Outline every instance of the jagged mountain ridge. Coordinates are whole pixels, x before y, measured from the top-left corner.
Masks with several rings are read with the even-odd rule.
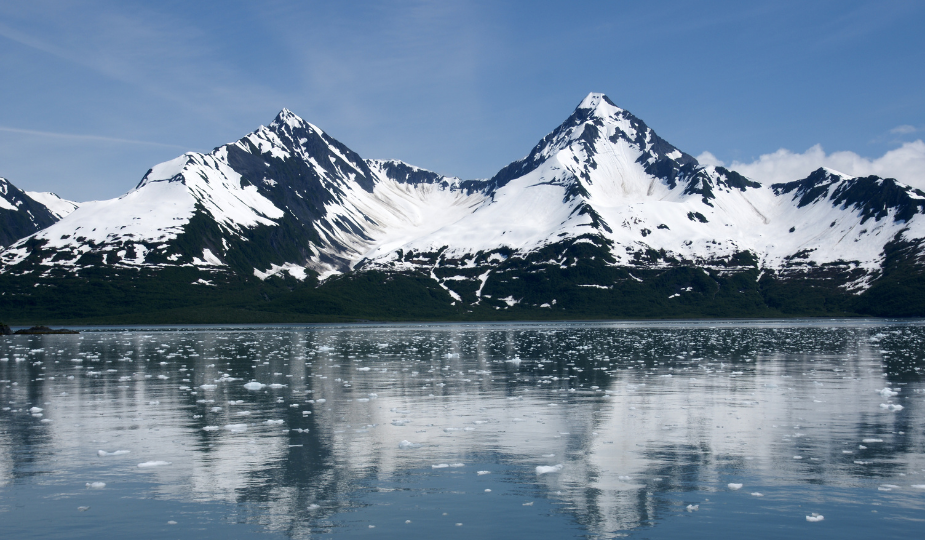
[[[602,94],[589,94],[563,124],[541,140],[525,158],[512,163],[487,180],[460,180],[399,162],[364,159],[313,125],[284,109],[269,125],[209,153],[189,153],[151,168],[134,190],[115,200],[86,203],[58,223],[0,252],[0,272],[22,276],[66,272],[74,274],[90,268],[137,269],[196,268],[207,275],[233,274],[263,280],[276,276],[301,280],[314,273],[323,278],[345,272],[379,271],[422,275],[435,281],[454,301],[473,306],[492,299],[491,283],[509,272],[538,276],[579,266],[581,258],[623,271],[619,280],[643,282],[634,272],[691,266],[720,275],[758,269],[751,279],[838,275],[837,285],[847,293],[860,294],[882,277],[892,246],[904,246],[905,257],[919,265],[925,229],[925,194],[888,178],[852,178],[824,168],[791,183],[764,186],[725,168],[704,166],[657,135],[651,128]],[[573,283],[577,287],[614,289],[614,273],[599,272]],[[525,300],[510,293],[497,308],[508,308]],[[555,298],[533,301],[534,308],[555,306]],[[694,288],[676,286],[669,298],[680,297]]]
[[[56,222],[67,213],[67,208],[74,203],[61,199],[52,193],[35,193],[22,191],[6,179],[0,176],[0,251],[20,239],[43,229]]]
[[[236,142],[219,147],[207,154],[189,153],[151,168],[135,188],[118,199],[85,203],[65,221],[11,247],[1,255],[5,268],[15,268],[31,260],[38,265],[79,268],[101,264],[131,268],[191,265],[215,271],[229,269],[263,277],[283,271],[304,278],[306,267],[321,273],[344,269],[390,227],[402,227],[424,218],[438,219],[472,197],[459,179],[445,177],[398,162],[363,159],[313,125],[284,109],[269,126],[263,127]],[[434,208],[437,199],[443,203]]]

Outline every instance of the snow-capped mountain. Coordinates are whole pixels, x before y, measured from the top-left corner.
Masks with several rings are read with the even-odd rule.
[[[4,178],[0,177],[0,249],[9,245],[50,225],[60,219],[60,215],[47,206],[44,201],[33,197],[31,193],[24,192]]]
[[[45,206],[57,219],[61,219],[75,210],[79,207],[81,203],[64,199],[52,192],[41,192],[27,191],[26,193],[29,197]]]
[[[75,275],[90,268],[120,270],[197,269],[207,275],[194,283],[211,284],[211,277],[232,276],[262,281],[274,276],[303,282],[309,276],[358,275],[371,272],[422,276],[439,286],[453,305],[553,309],[562,293],[550,284],[625,293],[628,287],[656,286],[666,299],[715,298],[731,275],[750,276],[733,286],[742,292],[782,281],[823,279],[843,295],[861,295],[898,267],[921,270],[925,220],[925,194],[888,178],[853,178],[824,168],[791,183],[764,186],[725,168],[705,166],[659,137],[651,128],[602,94],[589,94],[566,120],[520,159],[487,180],[463,180],[420,169],[402,162],[364,159],[315,126],[284,109],[269,125],[208,153],[189,153],[151,168],[135,188],[117,199],[82,204],[58,222],[0,252],[0,275]],[[700,271],[662,286],[666,270],[688,268]]]
[[[509,165],[488,182],[490,198],[465,217],[434,233],[380,246],[368,253],[365,267],[408,268],[408,253],[442,252],[440,266],[459,268],[468,277],[478,253],[508,247],[510,255],[522,258],[544,246],[577,238],[607,246],[611,265],[625,267],[663,267],[681,264],[727,269],[739,254],[749,253],[763,270],[778,273],[813,269],[822,265],[839,265],[847,271],[859,270],[849,288],[863,291],[882,266],[887,242],[925,238],[925,194],[893,180],[873,177],[856,179],[823,168],[804,179],[788,184],[763,186],[721,167],[701,167],[694,158],[670,145],[632,114],[615,106],[605,95],[589,94],[567,121],[542,140],[525,158]],[[557,258],[537,262],[537,270],[546,265],[561,265]],[[444,273],[449,283],[463,278],[446,268]]]
[[[371,248],[410,228],[420,235],[460,218],[485,197],[473,193],[471,183],[431,173],[397,161],[364,160],[347,147],[285,109],[268,127],[262,127],[236,142],[218,148],[208,154],[188,153],[150,169],[135,189],[116,199],[84,203],[64,220],[3,251],[2,262],[7,270],[35,261],[39,265],[74,270],[101,264],[129,268],[193,265],[215,271],[233,270],[264,278],[283,271],[302,280],[307,268],[322,274],[347,270]]]

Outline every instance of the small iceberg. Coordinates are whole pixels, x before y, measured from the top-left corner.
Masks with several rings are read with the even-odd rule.
[[[115,456],[124,455],[131,452],[127,450],[117,450],[113,452],[107,452],[103,450],[98,450],[97,454],[101,457]]]
[[[738,490],[742,488],[744,484],[738,483],[730,483],[726,486],[731,490]]]
[[[263,384],[255,381],[251,381],[243,385],[245,389],[249,390],[250,391],[255,391],[263,389],[266,385]]]
[[[139,468],[150,468],[169,465],[171,464],[171,462],[163,461],[149,461],[147,462],[141,463],[136,466]]]
[[[824,520],[824,516],[820,514],[816,513],[812,513],[811,515],[806,516],[806,521],[811,522],[819,522]]]
[[[563,468],[563,464],[558,464],[551,466],[536,466],[536,474],[539,475],[554,473],[560,472]]]

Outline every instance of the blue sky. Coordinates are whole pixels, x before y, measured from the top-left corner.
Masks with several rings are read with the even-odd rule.
[[[400,159],[438,172],[469,178],[490,176],[507,163],[526,154],[539,139],[563,121],[589,91],[604,92],[682,150],[739,167],[755,176],[792,175],[816,163],[856,163],[853,172],[884,171],[914,184],[925,169],[925,31],[925,2],[917,1],[603,1],[543,2],[385,0],[374,2],[250,1],[198,2],[29,1],[0,4],[0,174],[26,190],[49,190],[74,200],[115,197],[135,186],[150,166],[188,151],[207,151],[267,124],[285,106],[366,157]]]

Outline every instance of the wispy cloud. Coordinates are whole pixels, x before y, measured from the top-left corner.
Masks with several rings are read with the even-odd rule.
[[[195,24],[191,18],[176,12],[135,3],[122,4],[99,0],[71,5],[45,0],[0,7],[0,36],[98,75],[129,86],[151,98],[158,99],[212,122],[225,122],[228,110],[256,107],[272,99],[279,94],[260,82],[252,79],[229,59],[222,37]]]
[[[914,133],[918,131],[917,127],[910,125],[900,125],[890,130],[890,134],[905,135]]]
[[[89,134],[83,134],[61,133],[0,126],[0,132],[4,132],[35,136],[74,140],[78,141],[112,143],[138,145],[154,146],[174,148],[185,148],[179,145],[148,141],[101,136]]]
[[[810,172],[821,167],[827,167],[852,176],[861,176],[874,175],[893,178],[921,189],[925,189],[925,142],[918,140],[912,142],[907,142],[877,158],[870,159],[849,151],[827,153],[818,144],[799,154],[786,149],[780,149],[773,153],[762,155],[753,162],[733,161],[728,167],[764,184],[793,181],[806,177]],[[726,165],[709,152],[705,152],[696,158],[706,165]]]

